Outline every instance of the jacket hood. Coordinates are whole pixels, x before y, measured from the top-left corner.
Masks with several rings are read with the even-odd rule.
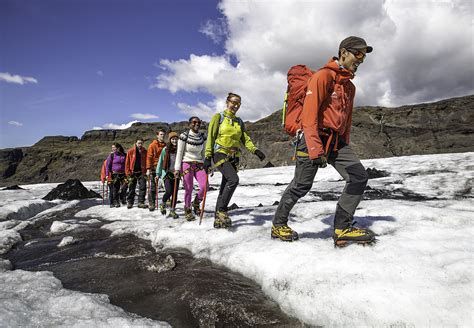
[[[354,73],[342,67],[340,67],[337,61],[337,57],[332,57],[328,62],[323,68],[325,68],[330,69],[336,73],[336,83],[343,83],[355,77]]]
[[[231,110],[227,109],[225,111],[224,109],[224,114],[228,117],[233,118],[237,117],[236,116]]]
[[[164,146],[167,144],[164,142],[159,142],[158,140],[154,139],[152,142],[152,144]]]

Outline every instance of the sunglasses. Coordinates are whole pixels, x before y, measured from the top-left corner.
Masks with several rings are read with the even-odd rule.
[[[347,51],[348,51],[354,55],[356,59],[361,60],[365,58],[366,56],[366,54],[362,52],[355,49],[349,49],[351,48],[347,49]]]
[[[201,121],[194,120],[190,122],[192,123],[190,124],[197,125],[201,125]]]
[[[242,104],[240,103],[242,102],[233,100],[229,100],[227,101],[236,106],[240,106]]]

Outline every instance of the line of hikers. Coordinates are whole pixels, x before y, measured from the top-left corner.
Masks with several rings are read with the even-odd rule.
[[[161,181],[164,186],[164,193],[160,203],[159,209],[163,215],[167,214],[173,218],[178,218],[176,211],[177,195],[181,178],[184,185],[184,207],[185,219],[189,221],[195,220],[195,215],[201,215],[201,203],[204,199],[208,184],[208,174],[215,170],[219,170],[222,174],[222,180],[216,205],[214,228],[227,228],[231,226],[232,222],[227,212],[229,203],[239,181],[237,173],[239,161],[241,142],[252,153],[259,157],[262,162],[266,157],[253,143],[246,131],[244,122],[236,114],[241,104],[241,96],[229,92],[226,102],[227,106],[226,110],[213,116],[209,124],[207,135],[199,131],[202,122],[198,117],[194,116],[189,119],[189,128],[180,134],[172,131],[168,135],[168,142],[165,144],[165,132],[162,128],[157,131],[155,140],[145,150],[142,138],[137,138],[134,146],[125,153],[122,146],[116,142],[112,146],[112,151],[103,164],[101,182],[108,181],[109,190],[110,207],[120,207],[120,202],[127,205],[129,209],[133,207],[136,194],[135,190],[138,184],[138,207],[154,211],[158,202],[158,189]],[[199,189],[193,200],[192,198],[194,180],[198,182]],[[144,204],[148,180],[148,205]]]
[[[298,240],[298,233],[287,225],[290,212],[298,200],[307,194],[312,187],[317,170],[331,164],[346,181],[346,185],[336,207],[333,238],[336,246],[345,246],[351,243],[369,244],[375,241],[375,234],[368,229],[356,227],[353,219],[355,211],[360,201],[368,179],[365,169],[349,144],[355,88],[351,81],[359,66],[373,49],[360,37],[351,36],[341,41],[337,57],[331,58],[327,64],[316,72],[303,65],[292,66],[288,73],[288,87],[283,110],[283,127],[292,136],[296,163],[294,177],[284,192],[273,219],[271,237],[286,241]],[[167,206],[171,217],[178,218],[175,211],[177,194],[181,176],[184,184],[184,206],[185,218],[191,221],[204,210],[200,205],[206,194],[209,174],[216,169],[223,175],[216,204],[214,228],[230,228],[232,222],[227,212],[230,200],[239,182],[238,171],[241,144],[263,162],[265,154],[256,147],[247,133],[243,121],[235,115],[241,105],[241,96],[229,92],[224,111],[213,116],[209,124],[207,136],[199,131],[201,120],[194,116],[189,119],[189,129],[179,135],[175,131],[168,134],[168,144],[164,143],[165,131],[159,130],[156,138],[145,151],[142,138],[138,138],[135,145],[126,154],[119,143],[112,146],[113,151],[104,163],[105,177],[109,177],[110,195],[110,206],[120,207],[120,200],[125,203],[125,192],[128,209],[133,206],[137,182],[139,187],[138,206],[153,211],[158,200],[156,191],[161,180],[166,190],[159,207],[162,214],[166,214]],[[198,181],[199,191],[191,202],[194,179]],[[147,178],[149,187],[148,196],[149,205],[145,205]],[[124,191],[125,179],[128,184],[128,193]]]

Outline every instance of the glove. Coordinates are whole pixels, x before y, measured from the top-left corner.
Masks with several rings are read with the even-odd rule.
[[[206,157],[203,164],[204,170],[207,172],[209,172],[212,165],[212,163],[211,158]]]
[[[319,157],[311,160],[313,166],[318,166],[322,168],[325,168],[327,165],[327,160],[325,156],[321,156]]]
[[[261,160],[259,161],[263,161],[266,157],[264,153],[258,149],[256,150],[255,150],[254,154]]]
[[[179,177],[180,173],[180,171],[179,170],[175,170],[174,172],[174,176],[175,178]]]
[[[146,174],[148,176],[150,176],[151,172],[151,170],[149,169],[147,169]]]

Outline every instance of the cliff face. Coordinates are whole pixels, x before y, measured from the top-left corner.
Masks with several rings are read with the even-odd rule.
[[[351,144],[356,153],[362,158],[372,158],[419,154],[444,153],[474,151],[474,95],[450,99],[428,104],[423,104],[394,108],[372,107],[359,107],[354,109],[351,136]],[[99,179],[101,164],[108,154],[112,143],[119,142],[126,148],[132,147],[137,136],[144,137],[146,147],[154,139],[157,128],[163,128],[167,130],[182,131],[187,128],[187,122],[169,123],[137,123],[125,130],[95,130],[85,132],[81,138],[60,136],[46,137],[31,147],[0,150],[0,185],[48,182],[61,182],[73,177],[85,181]],[[281,129],[281,110],[256,122],[246,122],[247,131],[256,144],[267,156],[268,161],[260,162],[255,156],[244,151],[241,163],[244,168],[261,167],[269,161],[275,166],[291,164],[292,149],[289,144],[289,138]]]

